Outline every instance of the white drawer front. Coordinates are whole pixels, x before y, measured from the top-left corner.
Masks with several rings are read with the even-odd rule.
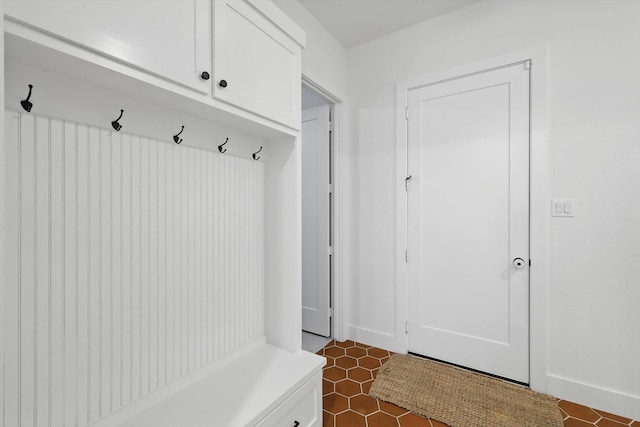
[[[322,386],[321,371],[299,389],[290,397],[260,422],[256,427],[322,427]]]

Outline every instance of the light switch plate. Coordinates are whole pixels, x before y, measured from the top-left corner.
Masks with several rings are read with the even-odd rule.
[[[551,217],[575,217],[575,199],[552,199],[551,208]]]

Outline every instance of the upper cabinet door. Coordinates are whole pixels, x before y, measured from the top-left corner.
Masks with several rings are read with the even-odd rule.
[[[243,0],[214,0],[214,69],[213,96],[217,99],[270,119],[296,129],[300,129],[300,91],[301,69],[300,60],[301,46],[263,13],[251,4]]]
[[[207,0],[76,0],[54,1],[30,0],[10,0],[4,2],[4,12],[8,18],[104,56],[204,94],[211,94],[211,81],[203,78],[203,72],[211,73],[211,3]]]

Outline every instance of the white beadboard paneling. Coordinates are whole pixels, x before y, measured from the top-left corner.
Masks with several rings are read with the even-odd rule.
[[[4,155],[7,160],[4,164],[6,168],[6,177],[13,176],[14,180],[4,179],[7,186],[13,181],[13,188],[6,188],[6,206],[14,205],[18,209],[6,210],[6,224],[4,237],[7,243],[6,248],[16,248],[5,253],[6,258],[5,283],[14,283],[16,286],[4,286],[4,299],[7,303],[3,305],[3,321],[4,325],[3,336],[5,343],[14,343],[10,346],[4,345],[4,358],[3,363],[7,366],[13,366],[15,369],[4,369],[3,378],[5,389],[3,393],[4,425],[21,425],[21,412],[20,403],[22,395],[22,387],[20,375],[21,367],[21,332],[22,326],[20,321],[22,304],[21,297],[21,268],[22,241],[20,236],[22,203],[20,194],[21,182],[22,177],[20,171],[22,166],[20,136],[20,122],[18,114],[12,114],[11,120],[5,120],[5,141]],[[13,319],[13,327],[9,327],[9,319]],[[18,266],[18,268],[9,268],[9,266]]]
[[[99,419],[101,378],[101,334],[102,308],[101,290],[102,284],[101,271],[102,267],[101,248],[101,197],[101,147],[99,137],[99,128],[89,128],[88,153],[88,231],[87,235],[88,245],[88,259],[87,305],[89,310],[87,318],[87,345],[88,351],[87,382],[88,412],[87,417],[89,422]]]
[[[89,393],[88,384],[89,356],[88,345],[89,325],[88,320],[90,311],[89,296],[89,231],[89,177],[90,173],[89,156],[89,130],[87,126],[77,125],[77,179],[76,183],[77,189],[77,223],[76,227],[77,257],[77,295],[75,308],[77,321],[76,368],[76,379],[77,395],[76,417],[78,426],[88,424],[88,401]]]
[[[109,372],[112,383],[109,398],[109,411],[112,411],[114,407],[120,404],[122,393],[122,371],[123,351],[122,347],[123,331],[123,287],[122,264],[122,240],[123,236],[122,225],[122,144],[121,134],[113,133],[111,141],[112,147],[110,155],[112,168],[112,177],[110,198],[111,216],[111,271],[112,275],[111,298],[111,318],[109,344],[110,357],[111,361]]]
[[[150,233],[149,222],[150,211],[149,207],[150,193],[149,189],[150,183],[149,171],[150,165],[149,140],[141,137],[140,148],[141,146],[138,168],[140,180],[139,198],[140,230],[140,272],[139,315],[140,352],[138,356],[139,370],[139,386],[140,394],[144,395],[149,392],[150,324],[149,320],[150,314],[150,306],[149,302],[150,296]]]
[[[65,406],[63,399],[65,390],[64,377],[65,332],[66,326],[64,322],[65,317],[64,306],[64,213],[65,209],[64,184],[64,177],[65,167],[64,158],[63,123],[58,120],[50,120],[50,128],[50,187],[50,242],[49,249],[50,269],[49,330],[49,350],[48,369],[49,373],[47,394],[49,398],[49,408],[48,419],[61,420]],[[53,394],[53,389],[60,392]]]
[[[122,195],[121,199],[122,229],[122,251],[121,255],[122,261],[122,303],[121,307],[122,315],[122,334],[120,338],[122,345],[121,357],[122,361],[122,372],[120,373],[122,382],[122,393],[120,405],[124,405],[132,401],[133,373],[132,357],[133,341],[133,309],[133,283],[132,279],[133,265],[132,245],[133,240],[132,201],[132,156],[133,146],[130,135],[122,134]]]
[[[63,312],[63,352],[62,356],[64,377],[62,394],[64,410],[60,425],[75,425],[76,419],[76,405],[78,390],[76,379],[77,353],[77,309],[78,303],[77,234],[77,210],[78,206],[77,177],[77,157],[78,151],[77,136],[75,124],[63,123],[63,187],[62,191],[63,203],[63,241],[61,246],[63,261]]]
[[[156,209],[158,213],[157,221],[158,251],[157,256],[158,270],[158,297],[157,320],[158,325],[157,334],[158,349],[157,354],[157,367],[156,388],[166,384],[166,359],[167,348],[166,344],[167,316],[167,300],[166,296],[167,282],[166,256],[167,250],[166,248],[167,244],[166,233],[159,232],[162,229],[167,230],[166,218],[166,144],[161,144],[158,148],[158,156],[157,160],[158,168],[158,172],[157,176],[159,188],[164,188],[165,191],[158,191],[158,197]]]
[[[263,337],[263,163],[71,122],[10,111],[5,112],[8,173],[17,179],[8,180],[7,238],[16,248],[7,272],[6,300],[16,301],[5,309],[4,426],[86,426],[139,398]]]
[[[34,333],[35,379],[34,424],[48,419],[49,402],[48,385],[49,370],[48,361],[50,357],[49,340],[49,318],[50,270],[51,266],[50,251],[51,242],[50,229],[50,176],[51,172],[50,157],[50,144],[49,121],[41,117],[35,117],[35,130],[34,134],[35,150],[35,196],[36,201],[35,216],[35,266]]]
[[[20,332],[19,341],[20,385],[19,389],[20,395],[19,407],[20,411],[20,421],[35,424],[36,382],[37,372],[35,346],[35,334],[34,327],[36,323],[34,305],[37,301],[37,295],[35,291],[36,271],[35,257],[36,225],[35,175],[37,170],[35,165],[36,155],[34,140],[34,122],[33,117],[22,117],[20,121],[20,148],[21,152],[20,189],[20,234],[21,238],[20,247],[19,281],[20,303],[19,312]],[[7,321],[4,325],[10,325],[11,321]],[[10,394],[7,389],[4,394]]]

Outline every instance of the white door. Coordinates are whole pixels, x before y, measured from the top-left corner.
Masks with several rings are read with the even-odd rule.
[[[408,229],[409,351],[525,383],[529,381],[529,128],[529,70],[525,63],[514,65],[450,80],[408,91]]]
[[[330,336],[330,282],[329,229],[330,225],[329,186],[329,174],[330,170],[329,157],[330,150],[329,105],[323,105],[318,107],[303,110],[302,115],[302,307],[302,326],[305,331],[324,336]]]

